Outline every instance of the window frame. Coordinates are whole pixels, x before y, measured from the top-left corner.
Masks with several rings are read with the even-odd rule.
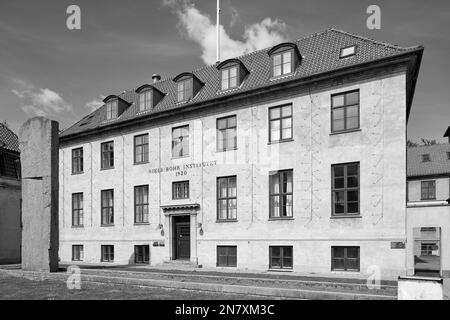
[[[178,80],[177,83],[177,103],[181,103],[186,102],[193,98],[194,94],[194,87],[193,89],[194,84],[193,77],[189,77],[187,78]],[[180,92],[184,93],[183,94],[183,99],[180,99]],[[190,87],[190,91],[186,86],[186,83],[189,83]],[[183,89],[181,91],[180,89],[180,85],[183,85]]]
[[[216,151],[218,152],[222,152],[234,150],[237,150],[237,116],[235,115],[232,115],[223,117],[216,119]],[[234,128],[235,133],[234,138],[233,140],[235,145],[231,147],[228,147],[228,139],[224,139],[223,147],[221,149],[219,146],[219,132],[223,132],[224,131],[226,133],[221,133],[227,137],[228,137],[228,130],[233,130]],[[226,120],[226,127],[223,129],[219,129],[219,122],[225,120]],[[229,121],[227,120],[231,118],[235,118],[235,122],[234,126],[232,126],[228,127],[228,126]]]
[[[331,95],[331,104],[330,102],[331,108],[330,118],[331,132],[333,134],[338,133],[342,133],[356,131],[361,129],[361,98],[360,89],[353,90],[337,93]],[[358,126],[354,128],[347,128],[347,123],[348,119],[347,114],[347,109],[350,107],[356,106],[356,104],[347,104],[347,95],[351,94],[357,92],[358,94]],[[338,109],[344,109],[344,129],[340,130],[334,130],[334,111]],[[337,96],[341,96],[342,94],[344,97],[344,105],[335,107],[333,105],[333,98]]]
[[[101,262],[114,262],[114,245],[101,245]],[[105,256],[108,256],[107,260],[106,258],[105,260]],[[108,250],[105,249],[110,249]]]
[[[436,200],[436,180],[425,180],[421,181],[421,201],[427,201]],[[424,184],[430,184],[428,183],[432,183],[432,189],[433,193],[431,195],[433,196],[430,196],[430,186],[426,187],[428,193],[428,197],[424,197]]]
[[[237,181],[237,175],[231,175],[229,176],[217,177],[216,184],[216,195],[217,203],[216,201],[217,209],[217,214],[216,218],[218,222],[237,221],[237,214],[238,210],[237,205],[238,207],[237,198],[237,188],[238,190]],[[225,197],[220,197],[220,180],[225,180],[226,178],[226,187],[227,193]],[[229,195],[229,191],[230,179],[234,178],[235,180],[236,196],[231,196]],[[226,218],[221,218],[220,215],[220,202],[225,200],[227,204],[226,207]],[[229,202],[233,200],[237,201],[236,202],[236,216],[230,218],[230,209]]]
[[[356,55],[358,47],[357,45],[351,45],[341,48],[340,51],[339,58],[342,59],[343,59],[354,56]],[[351,54],[343,55],[344,50],[348,49],[350,48],[354,48],[354,52]]]
[[[72,174],[82,174],[84,171],[84,152],[83,147],[78,147],[80,148],[76,148],[72,149]],[[75,154],[78,152],[80,152],[79,154]]]
[[[134,164],[141,164],[148,163],[149,161],[149,135],[150,134],[147,133],[143,134],[137,135],[133,137],[134,147]],[[143,152],[139,155],[143,158],[139,162],[137,159],[137,148],[142,148]],[[137,139],[139,138],[143,138],[142,143],[138,144],[137,143]]]
[[[331,246],[331,271],[346,272],[360,272],[361,268],[361,259],[360,246]],[[358,252],[358,257],[356,258],[348,258],[347,250],[350,249],[348,248],[353,249],[357,248]],[[350,259],[357,260],[358,262],[358,269],[349,269],[348,266],[348,262],[346,262]],[[336,248],[343,248],[344,250],[344,257],[342,258],[335,258],[335,254],[334,249]],[[336,264],[335,260],[337,259],[343,259],[344,263],[344,269],[340,269],[336,268]]]
[[[295,70],[295,66],[294,62],[295,56],[294,48],[289,47],[279,51],[274,52],[271,56],[271,78],[274,79],[287,76],[294,74]],[[290,64],[291,72],[287,73],[284,73],[284,53],[287,53],[285,52],[290,52],[291,59]],[[281,61],[280,67],[281,65],[281,74],[279,75],[275,75],[275,61],[274,61],[276,56],[281,56],[280,62]]]
[[[216,267],[232,267],[236,268],[237,266],[237,246],[235,245],[217,245],[216,248]],[[221,261],[220,257],[226,257],[226,264],[221,264],[220,261]],[[230,253],[230,249],[234,249],[234,255]],[[224,249],[226,250],[225,254],[218,249]]]
[[[151,110],[153,107],[153,90],[151,89],[147,89],[139,92],[139,112],[145,112]]]
[[[134,223],[137,224],[149,224],[149,185],[140,185],[134,187]],[[142,203],[137,203],[138,197],[138,191],[140,190],[143,189],[143,199],[145,199],[145,192],[146,190],[146,194],[147,202],[143,201]],[[138,212],[140,207],[142,207],[142,212],[141,221],[139,221],[138,216],[139,218]]]
[[[101,143],[100,149],[101,155],[101,170],[115,169],[114,168],[115,163],[114,154],[114,141],[112,140],[113,141],[109,141]],[[104,150],[104,146],[107,146],[105,145],[110,145],[112,146],[112,150]],[[104,159],[104,155],[106,155],[107,159]],[[106,167],[105,164],[107,161],[108,165]]]
[[[294,178],[293,169],[285,169],[281,170],[269,172],[269,220],[273,220],[294,219],[294,195],[293,197],[294,190]],[[290,173],[292,181],[292,192],[283,192],[282,187],[284,184],[284,173]],[[291,215],[282,216],[282,208],[286,207],[284,199],[290,195],[292,198]],[[279,187],[279,193],[272,193],[272,185],[273,177],[278,175],[280,189]],[[273,200],[275,197],[279,197],[280,201],[279,200],[280,216],[274,216],[274,202]]]
[[[187,157],[189,156],[190,148],[190,144],[189,146],[190,140],[190,127],[188,123],[187,125],[185,125],[174,127],[172,129],[171,136],[172,148],[171,152],[172,156],[172,158],[180,158]],[[183,137],[183,141],[182,139],[180,143],[184,143],[185,138],[187,137],[187,148],[187,152],[185,155],[184,153],[181,155],[175,155],[174,152],[175,139],[174,138],[174,132],[175,130],[184,128],[187,127],[187,132],[188,132],[186,136],[179,136],[176,138]],[[186,148],[182,148],[183,152]]]
[[[361,167],[360,162],[352,162],[348,163],[343,163],[335,164],[331,165],[331,211],[332,209],[331,216],[334,217],[347,217],[360,216],[361,212],[361,196],[360,198],[361,180],[360,178],[361,174]],[[357,188],[358,194],[358,213],[348,213],[348,199],[347,192],[352,191],[356,191]],[[347,188],[348,181],[347,168],[352,165],[358,165],[358,173],[357,177],[358,187],[353,187]],[[344,176],[342,177],[344,180],[344,188],[335,188],[335,176],[334,167],[344,166]],[[344,213],[335,213],[335,201],[334,192],[340,192],[344,192]]]
[[[240,80],[239,82],[240,76],[240,66],[236,64],[234,64],[220,69],[220,81],[221,79],[220,85],[221,91],[225,91],[235,89],[239,87],[240,85]],[[236,85],[232,87],[231,86],[231,79],[230,75],[231,73],[231,69],[236,69],[236,75],[235,80],[236,78]],[[224,72],[226,72],[228,76],[227,81],[227,88],[223,88],[224,76],[223,78]]]
[[[150,262],[150,247],[147,243],[146,245],[135,245],[134,248],[134,258],[135,264],[149,264]],[[138,252],[141,248],[143,250],[142,255]],[[142,261],[138,261],[140,256],[142,256]]]
[[[286,246],[280,245],[282,246],[276,245],[272,245],[270,246],[269,247],[269,269],[273,269],[282,270],[284,269],[291,270],[293,269],[294,261],[294,250],[293,246]],[[280,250],[280,256],[278,257],[274,257],[280,259],[280,266],[274,266],[273,263],[274,256],[273,255],[273,249],[275,248],[279,248]],[[284,265],[285,255],[285,249],[290,249],[291,251],[291,256],[287,256],[286,258],[291,259],[291,264],[290,266],[286,266]]]
[[[293,141],[293,126],[294,128],[293,119],[293,105],[294,104],[291,103],[287,104],[270,107],[268,108],[269,132],[268,131],[269,139],[269,144],[280,143],[289,141]],[[283,129],[282,124],[284,119],[288,119],[289,118],[291,119],[290,136],[289,138],[283,138],[282,135]],[[280,137],[278,140],[272,140],[272,126],[274,121],[279,121],[279,125]],[[280,116],[272,119],[271,116],[271,110],[275,110],[273,109],[280,109]],[[283,108],[289,106],[290,106],[290,115],[288,116],[283,116],[282,112]]]
[[[77,245],[72,245],[72,261],[83,261],[84,259],[84,247],[85,246],[76,244]],[[76,247],[79,250],[75,250]]]
[[[83,227],[84,225],[84,196],[82,192],[78,192],[80,193],[72,193],[72,227]],[[76,209],[75,207],[75,201],[77,197],[78,199],[78,205]],[[80,195],[81,197],[81,202],[79,199]],[[77,219],[74,218],[77,217]],[[78,221],[77,222],[77,223],[74,222]]]
[[[101,190],[101,226],[114,226],[114,189],[107,189],[105,190]],[[112,206],[106,205],[104,205],[104,194],[109,193],[107,192],[111,192]],[[107,223],[104,223],[105,219],[104,218],[105,213],[103,211],[107,209],[109,209],[112,211],[108,212],[108,216]]]
[[[118,118],[119,104],[118,98],[113,100],[109,101],[106,104],[106,120],[112,120]]]
[[[176,200],[189,199],[190,197],[190,181],[188,180],[184,180],[182,181],[173,181],[172,184],[172,200]],[[176,197],[177,192],[176,191],[176,186],[179,185],[183,185],[183,191],[184,196],[178,197]],[[187,197],[186,194],[186,185],[187,187]]]

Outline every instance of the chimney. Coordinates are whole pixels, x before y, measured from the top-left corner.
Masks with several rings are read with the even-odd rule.
[[[448,137],[449,141],[450,144],[450,125],[444,134],[444,137]]]
[[[152,75],[153,83],[155,83],[161,80],[161,76],[158,74],[154,74]]]

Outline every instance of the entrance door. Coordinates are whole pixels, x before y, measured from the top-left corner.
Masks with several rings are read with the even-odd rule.
[[[414,261],[415,275],[422,276],[439,277],[441,273],[441,254],[440,227],[422,227],[413,229],[414,243]]]
[[[174,217],[174,251],[174,255],[175,259],[190,259],[190,216],[182,216],[180,217]]]

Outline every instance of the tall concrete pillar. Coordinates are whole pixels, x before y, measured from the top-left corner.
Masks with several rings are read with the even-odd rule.
[[[22,238],[22,269],[27,270],[56,272],[58,268],[58,249],[59,245],[58,216],[58,192],[59,186],[58,175],[59,141],[58,122],[41,117],[37,117],[29,120],[21,126],[19,137],[21,155],[22,175],[22,221],[23,225]]]

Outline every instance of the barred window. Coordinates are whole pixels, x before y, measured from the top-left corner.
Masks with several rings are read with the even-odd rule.
[[[269,176],[269,184],[270,218],[288,218],[293,216],[293,170],[286,170],[272,173]]]
[[[72,194],[72,226],[83,226],[83,216],[84,218],[83,209],[83,193],[76,193]]]
[[[220,151],[233,150],[237,148],[237,129],[236,116],[231,116],[223,118],[217,119],[217,150]]]
[[[236,267],[237,265],[237,246],[217,246],[217,266],[220,267]]]
[[[287,106],[274,107],[269,109],[269,142],[275,142],[284,141],[292,139],[293,135],[292,126],[292,105],[285,105]]]
[[[231,176],[229,177],[222,177],[217,179],[217,194],[218,206],[217,204],[218,211],[217,220],[237,220],[237,195],[236,176]]]
[[[149,221],[149,201],[148,197],[149,190],[148,185],[143,185],[145,186],[137,186],[134,188],[135,202],[135,223],[148,223]]]
[[[179,182],[173,182],[172,187],[172,196],[173,200],[182,199],[188,199],[189,197],[189,181],[181,181]]]
[[[343,215],[359,215],[359,163],[351,163],[349,164],[338,164],[332,166],[332,215],[336,216]]]
[[[75,174],[82,173],[83,171],[83,148],[72,149],[72,173]]]
[[[336,95],[332,95],[331,122],[331,132],[338,132],[350,130],[359,129],[360,123],[360,116],[359,112],[360,104],[360,97],[359,90],[353,91]]]
[[[142,134],[144,135],[139,135],[134,137],[134,161],[136,164],[139,163],[144,163],[148,162],[149,152],[148,134]]]
[[[101,224],[104,225],[113,225],[114,223],[114,193],[113,189],[109,189],[111,190],[102,190],[101,193]]]
[[[114,260],[114,246],[112,245],[101,245],[101,261],[104,262],[113,262]]]
[[[351,247],[333,246],[331,249],[332,261],[332,265],[331,267],[332,271],[360,271],[360,247]]]
[[[178,127],[172,129],[172,156],[175,157],[179,157],[188,156],[189,154],[189,126],[187,125],[185,126]]]
[[[101,144],[101,169],[109,169],[114,167],[114,143],[115,142],[111,141],[110,142],[106,142]]]
[[[436,198],[436,182],[433,180],[429,181],[422,181],[421,184],[421,200],[435,200]]]

